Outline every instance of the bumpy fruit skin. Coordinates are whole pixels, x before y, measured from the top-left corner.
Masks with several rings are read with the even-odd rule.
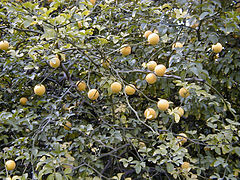
[[[131,95],[135,94],[136,90],[135,91],[135,86],[131,84],[130,84],[125,87],[125,91],[127,95]]]
[[[60,66],[60,62],[59,58],[52,58],[54,59],[50,60],[50,66],[54,68],[58,68]]]
[[[95,5],[96,1],[97,0],[90,0],[91,4],[94,5]]]
[[[22,97],[21,99],[20,97],[20,104],[22,105],[26,105],[26,104],[28,100],[26,97]]]
[[[188,90],[184,88],[181,88],[179,91],[179,95],[184,98],[188,97],[190,94]]]
[[[158,108],[163,111],[167,110],[169,107],[169,102],[168,101],[164,99],[160,99],[157,104]]]
[[[7,160],[9,161],[6,161],[5,165],[7,170],[9,171],[15,169],[16,165],[15,161],[11,160]]]
[[[65,131],[66,130],[70,130],[70,129],[72,126],[71,122],[67,121],[64,126]]]
[[[148,40],[149,44],[154,45],[158,44],[159,40],[159,36],[155,33],[153,33],[148,36]]]
[[[145,32],[144,35],[145,38],[148,38],[149,35],[152,34],[152,31],[149,30]]]
[[[190,163],[186,162],[183,162],[182,166],[181,164],[182,169],[188,169],[190,167]]]
[[[79,82],[79,80],[76,84],[77,86],[77,90],[81,91],[85,91],[87,86],[85,82],[83,81]]]
[[[212,49],[214,53],[220,53],[221,52],[223,48],[221,44],[222,43],[218,43],[214,45],[212,45]]]
[[[37,95],[42,96],[46,91],[46,89],[44,85],[39,84],[35,86],[34,89],[34,93]]]
[[[144,115],[146,119],[152,120],[156,118],[156,111],[152,108],[148,108],[144,111]]]
[[[8,41],[1,41],[0,44],[0,49],[3,50],[8,50],[9,46],[9,45]]]
[[[122,87],[122,86],[119,82],[115,82],[111,84],[111,89],[113,93],[119,93],[121,91]]]
[[[157,80],[157,78],[155,74],[154,73],[150,73],[145,77],[147,78],[145,78],[148,83],[150,84],[154,84]]]
[[[131,47],[129,46],[125,46],[127,47],[123,47],[120,51],[123,56],[127,56],[127,55],[131,54]]]
[[[181,118],[184,114],[184,109],[182,107],[178,107],[177,109],[177,113]]]
[[[154,61],[149,61],[147,64],[147,68],[151,71],[153,71],[157,65],[158,64]]]
[[[155,74],[158,76],[164,76],[166,69],[166,67],[164,65],[160,64],[161,65],[157,65],[154,70]]]
[[[97,89],[92,89],[90,90],[89,90],[88,94],[88,98],[92,100],[96,100],[99,96],[99,93]]]
[[[180,133],[179,135],[181,135],[181,136],[177,136],[177,139],[179,139],[179,144],[182,145],[187,142],[187,135],[185,133]],[[186,138],[183,138],[186,137]],[[182,136],[184,136],[182,137]]]

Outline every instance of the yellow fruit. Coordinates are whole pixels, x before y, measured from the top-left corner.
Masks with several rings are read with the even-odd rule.
[[[129,46],[125,46],[127,47],[123,47],[120,51],[123,56],[127,56],[127,55],[131,54],[131,47]]]
[[[182,48],[183,46],[183,44],[179,42],[177,42],[172,45],[172,49],[178,48]]]
[[[145,78],[148,83],[150,84],[154,84],[157,80],[157,78],[155,74],[154,73],[150,73],[145,77],[147,78]]]
[[[149,61],[147,64],[147,68],[151,71],[153,71],[157,65],[158,64],[154,61]]]
[[[81,29],[82,28],[82,24],[81,21],[78,21],[77,24],[78,24],[78,28]]]
[[[160,64],[161,65],[157,65],[154,70],[155,74],[158,76],[164,76],[166,69],[166,67],[164,65]]]
[[[125,91],[127,95],[132,95],[136,92],[135,87],[134,85],[130,84],[125,87]]]
[[[119,93],[121,91],[122,87],[122,86],[119,82],[115,82],[111,84],[111,88],[112,92],[117,93]]]
[[[146,119],[152,120],[156,118],[156,113],[154,109],[152,108],[148,108],[144,111],[144,115]]]
[[[181,118],[184,114],[184,109],[182,107],[178,107],[177,109],[177,113]]]
[[[220,53],[221,52],[223,48],[221,44],[222,43],[218,43],[214,45],[212,45],[212,49],[214,53]]]
[[[93,4],[91,5],[95,5],[96,1],[97,0],[91,0],[89,1]]]
[[[85,91],[87,86],[85,82],[83,81],[80,82],[79,80],[76,84],[77,85],[77,89],[80,91]]]
[[[71,122],[67,121],[66,122],[64,126],[65,131],[66,130],[70,130],[72,126]]]
[[[182,169],[188,169],[190,167],[190,163],[186,162],[183,162],[183,164],[181,166]]]
[[[54,68],[58,68],[60,66],[60,62],[59,58],[54,58],[50,60],[50,66]]]
[[[149,44],[154,45],[158,44],[159,40],[159,36],[155,33],[153,33],[148,36],[148,40]]]
[[[99,93],[97,89],[92,89],[90,90],[89,90],[88,94],[88,98],[92,100],[96,100],[99,96]]]
[[[152,34],[152,31],[149,30],[145,32],[144,35],[145,38],[148,38],[149,35]]]
[[[160,99],[157,104],[158,108],[163,111],[167,110],[169,107],[169,102],[168,101],[164,99]]]
[[[22,105],[26,105],[26,104],[28,100],[26,97],[22,97],[21,99],[20,97],[20,104]]]
[[[44,85],[40,84],[39,84],[35,86],[34,89],[34,93],[37,95],[42,96],[46,91],[46,89]]]
[[[9,171],[15,169],[16,165],[15,161],[11,160],[7,160],[9,161],[6,161],[5,165],[7,170]]]
[[[186,134],[182,133],[178,134],[181,136],[177,136],[177,139],[179,139],[179,144],[182,145],[187,142],[187,136]],[[184,138],[185,136],[186,138]],[[183,137],[182,138],[182,136],[183,136]]]
[[[184,88],[181,88],[179,91],[179,95],[184,98],[188,97],[190,94],[188,90]]]
[[[1,41],[0,44],[0,49],[3,50],[7,50],[9,48],[9,44],[8,41]]]

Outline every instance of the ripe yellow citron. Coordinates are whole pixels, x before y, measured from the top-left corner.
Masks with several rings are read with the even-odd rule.
[[[70,130],[70,129],[72,126],[71,122],[67,121],[66,122],[64,126],[65,131],[66,130]]]
[[[159,36],[155,33],[153,33],[148,36],[148,40],[149,44],[154,45],[158,44],[159,40]]]
[[[182,169],[188,169],[190,167],[190,163],[186,162],[183,162],[183,164],[181,166]]]
[[[88,94],[88,98],[92,100],[96,100],[99,96],[99,93],[97,89],[92,89],[90,90],[89,90]]]
[[[8,41],[0,41],[0,49],[3,50],[8,50],[9,46],[9,45]]]
[[[46,89],[44,85],[40,84],[39,84],[35,86],[34,89],[34,93],[37,95],[42,96],[46,91]]]
[[[90,0],[91,4],[94,5],[95,5],[96,1],[97,0]]]
[[[184,133],[180,133],[179,135],[181,136],[177,136],[178,141],[179,139],[179,144],[182,145],[187,142],[187,135]],[[186,138],[185,139],[185,137],[186,137]]]
[[[127,56],[127,55],[131,54],[131,47],[130,46],[126,46],[124,47],[120,50],[120,51],[123,56]]]
[[[119,93],[121,91],[122,87],[122,86],[119,82],[115,82],[111,84],[111,88],[112,92],[117,93]]]
[[[5,162],[6,169],[9,171],[15,169],[16,165],[15,161],[11,160],[9,160]]]
[[[79,80],[76,84],[77,85],[77,89],[80,91],[85,91],[87,86],[85,82],[83,81],[80,82]]]
[[[169,107],[169,102],[168,101],[164,99],[160,99],[157,104],[158,108],[163,111],[167,110]]]
[[[220,53],[221,52],[223,48],[221,44],[222,43],[218,43],[214,45],[212,45],[212,49],[214,53]]]
[[[56,57],[50,60],[50,66],[54,68],[58,68],[60,66],[60,62],[59,58],[56,58]]]
[[[182,107],[178,107],[177,109],[177,113],[181,118],[184,114],[184,109]]]
[[[166,67],[164,65],[160,64],[161,65],[157,65],[154,70],[155,74],[158,76],[164,76],[166,69]]]
[[[152,34],[152,31],[149,30],[145,32],[144,35],[145,38],[148,38],[149,35]]]
[[[154,73],[150,73],[145,77],[147,78],[145,78],[148,83],[150,84],[154,84],[157,80],[157,78],[155,74]]]
[[[144,111],[144,115],[146,119],[152,120],[156,118],[156,111],[152,108],[148,108]]]
[[[21,99],[20,97],[20,104],[22,105],[26,105],[26,104],[28,100],[26,97],[22,97]]]
[[[153,71],[157,65],[158,64],[154,61],[149,61],[147,64],[147,68],[151,71]]]
[[[136,90],[135,91],[135,86],[131,84],[130,84],[125,87],[125,91],[127,95],[131,95],[135,94]]]
[[[181,88],[179,91],[179,95],[184,98],[188,97],[190,94],[188,90],[184,88]]]

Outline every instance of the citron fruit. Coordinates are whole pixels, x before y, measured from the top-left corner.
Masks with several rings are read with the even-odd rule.
[[[26,97],[22,97],[21,99],[20,97],[20,104],[22,105],[26,105],[26,104],[28,100]]]
[[[156,118],[156,111],[152,108],[148,108],[144,111],[144,115],[146,119],[152,120]]]
[[[85,82],[83,81],[80,82],[79,80],[76,84],[77,86],[77,90],[81,91],[85,91],[87,86]]]
[[[180,133],[179,135],[181,136],[177,136],[177,139],[179,139],[179,144],[182,145],[187,142],[187,135],[184,133]],[[186,137],[186,138],[185,139],[185,137]]]
[[[125,91],[127,95],[131,95],[135,94],[136,90],[135,91],[135,86],[131,84],[130,84],[125,87]]]
[[[66,122],[64,125],[64,129],[66,130],[70,130],[72,126],[71,122],[67,121]]]
[[[188,90],[184,88],[181,88],[179,91],[179,95],[184,98],[188,97],[190,94]]]
[[[88,94],[88,98],[92,100],[96,100],[99,96],[99,93],[97,89],[92,89],[90,90],[89,90]]]
[[[148,83],[150,84],[154,84],[157,80],[157,78],[155,74],[154,73],[150,73],[145,77],[147,78],[145,78]]]
[[[0,49],[3,50],[8,50],[9,46],[9,45],[8,41],[1,41],[0,44]]]
[[[60,62],[59,58],[54,58],[50,60],[50,63],[49,63],[52,68],[58,68],[60,66]]]
[[[148,38],[149,35],[152,34],[152,31],[149,30],[145,32],[144,35],[145,38]]]
[[[44,85],[40,84],[39,84],[35,86],[34,89],[34,93],[37,95],[42,96],[46,91],[46,89]]]
[[[221,44],[222,43],[218,43],[214,45],[212,45],[212,49],[214,53],[220,53],[221,52],[223,48]]]
[[[149,61],[147,64],[147,68],[151,71],[153,71],[157,65],[158,64],[154,61]]]
[[[127,55],[131,54],[131,46],[127,46],[123,47],[120,51],[123,56],[127,56]]]
[[[183,164],[181,166],[182,169],[188,169],[190,167],[190,163],[186,162],[183,162]]]
[[[184,114],[184,109],[182,107],[178,107],[177,109],[177,113],[181,118]]]
[[[94,5],[95,5],[96,1],[97,0],[90,0],[91,4]]]
[[[164,76],[166,69],[166,67],[164,65],[160,64],[161,65],[157,65],[154,70],[155,74],[158,76]]]
[[[158,44],[159,40],[159,36],[155,33],[153,33],[148,36],[148,40],[149,44],[154,45]]]
[[[168,101],[164,99],[160,99],[157,104],[158,108],[163,111],[167,110],[169,107],[169,102]]]
[[[16,165],[15,161],[11,160],[9,160],[5,162],[6,169],[9,171],[15,169]]]
[[[111,89],[113,93],[119,93],[121,91],[122,87],[122,86],[119,82],[115,82],[111,84]]]

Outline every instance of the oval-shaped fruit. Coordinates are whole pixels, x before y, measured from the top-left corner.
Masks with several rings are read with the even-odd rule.
[[[54,68],[58,68],[60,66],[60,62],[59,58],[56,58],[56,57],[50,60],[50,66]]]
[[[8,41],[0,41],[0,49],[3,50],[8,50],[9,46],[9,45]]]
[[[34,93],[37,95],[42,96],[46,91],[46,89],[44,85],[40,84],[39,84],[35,86],[34,89]]]
[[[153,33],[148,36],[148,40],[149,44],[154,45],[158,44],[159,40],[159,36],[155,33]]]
[[[92,100],[96,100],[99,96],[99,93],[97,89],[92,89],[90,90],[89,90],[88,94],[88,98]]]
[[[122,86],[119,82],[115,82],[111,84],[111,88],[112,92],[117,93],[119,93],[121,91],[122,87]]]
[[[85,91],[87,86],[85,82],[83,81],[80,82],[79,80],[76,84],[77,86],[77,90],[81,91]]]
[[[135,91],[135,86],[131,84],[130,84],[125,87],[125,91],[127,95],[131,95],[135,94],[136,90]]]
[[[97,0],[90,0],[91,4],[94,5],[95,5],[96,1]]]
[[[82,25],[81,21],[78,21],[77,24],[79,29],[83,28],[82,27]]]
[[[220,53],[221,52],[223,48],[221,44],[222,43],[218,43],[214,45],[212,45],[212,49],[214,53]]]
[[[184,88],[181,88],[179,91],[179,95],[184,98],[188,97],[190,94],[188,90]]]
[[[184,109],[182,107],[178,107],[177,109],[177,113],[181,118],[184,114]]]
[[[182,169],[188,169],[190,167],[190,163],[186,162],[183,162],[183,164],[181,166]]]
[[[156,111],[152,108],[148,108],[144,111],[144,115],[146,119],[152,120],[156,118]]]
[[[146,77],[147,78],[145,78],[148,83],[150,84],[154,84],[157,80],[157,76],[153,73],[149,73]]]
[[[164,65],[160,64],[161,65],[157,65],[154,70],[155,74],[158,76],[164,76],[166,69],[166,67]]]
[[[64,126],[65,131],[66,130],[70,130],[72,126],[71,122],[67,121],[66,122]]]
[[[28,100],[26,97],[22,97],[21,99],[20,97],[20,104],[22,105],[26,105],[26,104]]]
[[[149,30],[145,32],[144,35],[145,38],[148,38],[149,35],[152,34],[152,31]]]
[[[163,111],[167,110],[169,107],[169,102],[168,101],[164,99],[160,99],[157,104],[158,108]]]
[[[131,46],[127,46],[123,47],[120,51],[123,56],[127,56],[127,55],[131,54]]]
[[[153,71],[157,65],[158,64],[154,61],[149,61],[147,64],[147,68],[151,71]]]
[[[16,165],[15,161],[11,160],[9,160],[5,162],[6,169],[9,171],[15,169]]]
[[[187,136],[185,133],[180,133],[179,135],[181,136],[177,136],[177,139],[179,139],[179,144],[182,145],[187,142]],[[186,138],[184,138],[185,136]]]

